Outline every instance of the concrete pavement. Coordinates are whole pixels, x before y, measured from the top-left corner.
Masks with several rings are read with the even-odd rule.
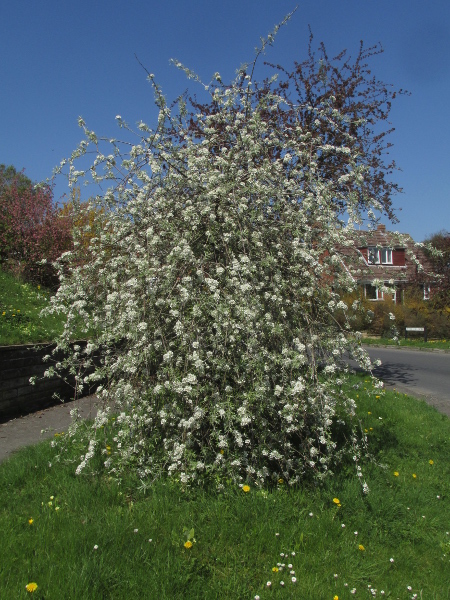
[[[98,399],[94,396],[88,396],[84,398],[47,408],[43,410],[10,420],[4,423],[0,424],[0,462],[6,459],[15,451],[22,447],[38,443],[39,441],[53,437],[55,433],[66,431],[71,421],[70,412],[73,408],[78,408],[83,418],[94,418],[97,412],[97,408]],[[41,430],[50,430],[42,433]]]

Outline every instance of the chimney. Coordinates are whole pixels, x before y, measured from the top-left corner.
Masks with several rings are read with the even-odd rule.
[[[383,224],[378,224],[377,226],[377,230],[381,232],[385,232],[386,230],[386,226]]]

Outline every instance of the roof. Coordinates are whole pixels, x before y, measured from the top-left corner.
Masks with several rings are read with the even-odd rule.
[[[368,231],[358,230],[353,231],[354,246],[339,249],[343,262],[355,280],[361,283],[369,283],[377,279],[394,284],[404,283],[416,279],[417,273],[417,264],[413,257],[415,256],[425,268],[427,260],[424,254],[416,244],[410,235],[387,231],[384,225],[378,225],[377,229]],[[367,247],[389,248],[395,251],[404,251],[404,264],[400,265],[369,264],[367,258]]]

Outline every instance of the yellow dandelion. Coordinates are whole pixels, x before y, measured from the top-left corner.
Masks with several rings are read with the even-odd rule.
[[[184,547],[187,549],[190,549],[193,545],[191,541],[189,540],[184,543]]]
[[[279,480],[278,478],[278,482],[279,484],[283,484],[284,481],[281,477]]]
[[[339,499],[335,497],[334,499],[333,497],[333,503],[334,503],[338,505],[340,505],[340,501]]]
[[[429,462],[430,465],[433,465],[434,463],[434,461],[430,459]]]
[[[38,587],[36,583],[35,582],[31,582],[25,586],[26,590],[30,593],[33,593]]]
[[[276,566],[272,568],[272,571],[276,573],[277,572],[279,571],[278,566],[277,568]]]
[[[360,551],[365,551],[365,549],[363,545],[361,544],[360,543],[358,547]]]
[[[399,476],[399,472],[397,471],[395,471],[394,474],[394,476],[398,477]]]
[[[366,428],[364,430],[366,434],[368,431],[368,429]]]
[[[336,594],[333,598],[333,600],[339,600],[339,598]]]
[[[376,395],[376,399],[379,399],[381,397],[378,395]]]
[[[373,413],[370,411],[368,411],[368,415],[371,415]]]
[[[33,524],[34,520],[35,519],[31,518],[29,520],[28,518],[28,522],[31,526]]]
[[[250,491],[250,487],[248,485],[244,485],[242,488],[242,490],[246,493],[248,493]]]
[[[417,478],[417,476],[414,472],[412,475],[413,478]]]

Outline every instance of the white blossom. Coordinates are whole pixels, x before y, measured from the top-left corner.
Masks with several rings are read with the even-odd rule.
[[[101,410],[93,427],[70,429],[87,445],[75,473],[79,474],[88,466],[98,447],[101,426],[110,428],[117,445],[103,466],[117,478],[132,465],[143,480],[154,480],[166,473],[186,485],[205,477],[238,483],[249,480],[262,487],[277,478],[296,485],[308,470],[319,480],[327,475],[337,451],[332,428],[337,413],[351,425],[356,405],[344,393],[346,379],[339,362],[348,350],[362,366],[371,367],[369,358],[338,323],[333,312],[342,309],[344,320],[360,307],[353,302],[351,309],[341,298],[352,291],[354,283],[342,267],[339,250],[349,245],[350,231],[336,226],[336,206],[346,206],[354,224],[378,207],[366,196],[361,178],[361,158],[351,135],[345,136],[337,149],[321,131],[341,127],[344,115],[324,102],[312,108],[279,97],[269,83],[263,103],[255,97],[240,73],[230,85],[223,84],[217,72],[211,89],[203,85],[216,109],[207,114],[191,107],[196,129],[186,125],[186,105],[168,103],[151,75],[159,114],[153,128],[139,121],[136,144],[100,136],[90,169],[75,170],[95,134],[85,129],[85,140],[64,166],[73,180],[91,177],[106,190],[91,203],[102,218],[87,229],[91,240],[82,258],[76,250],[64,254],[57,263],[62,282],[48,311],[65,315],[65,327],[54,352],[66,355],[47,371],[47,376],[72,369],[80,385],[96,382],[102,401],[114,404],[117,417]],[[346,175],[323,178],[321,165],[325,155],[346,154]],[[81,323],[84,333],[95,332],[85,349],[70,345]],[[359,446],[355,435],[350,435],[348,446],[339,450],[339,458]],[[309,131],[303,129],[302,113],[306,109],[311,115]],[[361,194],[348,194],[346,185],[360,185]],[[199,78],[176,61],[189,78],[201,84]],[[283,127],[282,113],[299,126]],[[128,128],[119,115],[115,116],[122,131]],[[92,355],[101,352],[99,364],[93,364]],[[364,494],[369,490],[358,469]]]

